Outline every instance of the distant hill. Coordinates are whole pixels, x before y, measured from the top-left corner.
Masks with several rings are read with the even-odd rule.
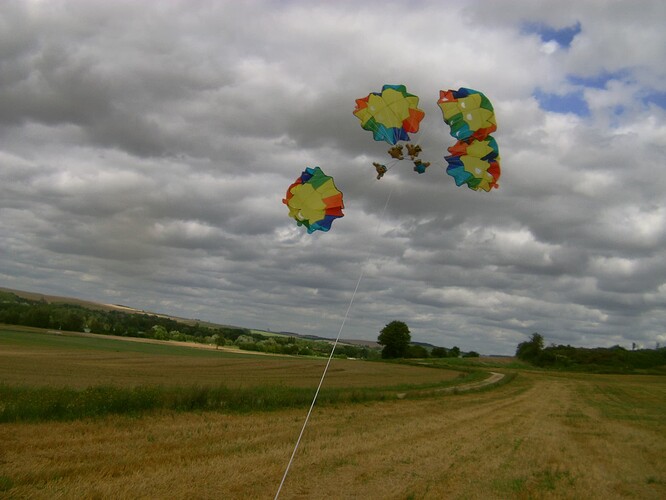
[[[79,306],[87,309],[105,311],[105,312],[116,311],[131,314],[144,314],[168,319],[189,325],[199,324],[211,328],[248,328],[235,325],[223,324],[204,321],[197,319],[186,318],[175,316],[134,308],[126,305],[101,303],[82,299],[62,296],[42,294],[42,293],[0,287],[0,292],[4,292],[13,294],[23,299],[51,304],[62,304]],[[314,335],[306,335],[293,332],[277,332],[273,333],[265,332],[274,335],[280,335],[291,336],[313,340],[318,340],[333,341],[336,339],[322,337]],[[345,344],[374,347],[379,347],[378,343],[371,341],[350,339],[342,340],[338,342]],[[255,331],[263,333],[262,329]]]
[[[14,294],[18,297],[33,301],[44,302],[50,304],[59,304],[74,305],[93,310],[97,310],[109,312],[114,311],[122,312],[132,314],[144,314],[173,320],[183,324],[193,325],[196,323],[214,328],[225,327],[232,327],[243,328],[236,325],[221,324],[203,321],[196,319],[186,318],[175,316],[134,308],[126,305],[101,303],[87,300],[69,297],[44,294],[40,293],[0,287],[0,292],[5,292]]]
[[[191,326],[198,324],[205,327],[214,328],[247,328],[262,334],[292,336],[304,339],[315,340],[321,340],[333,342],[333,338],[287,331],[273,332],[236,325],[217,323],[169,315],[135,308],[127,305],[102,303],[76,298],[62,296],[42,294],[42,293],[0,287],[0,292],[10,293],[27,300],[56,304],[74,305],[93,310],[98,310],[108,312],[114,311],[132,314],[143,314],[168,319]],[[381,348],[380,344],[373,340],[353,339],[340,339],[338,343],[373,348]],[[423,346],[429,350],[436,346],[429,343],[412,341],[412,344]]]
[[[138,310],[127,306],[114,304],[106,304],[85,300],[75,298],[43,294],[36,292],[32,292],[2,287],[0,287],[0,291],[10,293],[24,299],[49,303],[58,303],[76,305],[90,309],[97,310],[110,311],[114,310],[132,313],[147,313],[146,311]]]

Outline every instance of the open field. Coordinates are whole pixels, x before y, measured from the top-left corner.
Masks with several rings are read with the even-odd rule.
[[[352,498],[375,499],[505,499],[552,498],[593,499],[623,498],[666,499],[666,377],[568,374],[520,370],[512,383],[484,392],[437,395],[423,399],[396,399],[388,401],[316,407],[280,497],[286,499]],[[17,498],[273,498],[306,414],[302,408],[234,415],[218,412],[159,412],[139,417],[115,416],[66,422],[0,424],[0,497]],[[364,376],[361,368],[347,369],[347,365],[385,366],[385,375],[395,381],[417,367],[334,360],[339,385]],[[175,369],[180,357],[182,377],[195,366],[189,360],[208,360],[203,356],[177,356],[168,364]],[[255,357],[247,361],[279,363],[262,372],[268,380],[288,358]],[[155,356],[162,361],[163,355],[127,351],[122,356]],[[46,346],[35,350],[50,360]],[[84,360],[90,349],[80,348]],[[60,352],[74,352],[73,346]],[[0,343],[0,353],[8,346]]]
[[[173,342],[129,339],[88,334],[57,335],[34,329],[0,325],[0,382],[10,385],[43,386],[84,388],[93,385],[110,385],[126,387],[152,385],[179,386],[206,385],[225,385],[231,387],[266,386],[317,387],[326,359],[285,356],[269,356],[241,351],[216,350],[195,345],[183,346]],[[459,377],[456,371],[336,359],[330,368],[326,378],[328,387],[371,387],[410,384],[435,384]]]

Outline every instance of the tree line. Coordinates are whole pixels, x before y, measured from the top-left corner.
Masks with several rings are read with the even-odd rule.
[[[628,350],[618,345],[607,348],[586,348],[552,344],[544,348],[544,337],[538,333],[533,333],[528,341],[520,343],[517,347],[516,354],[518,358],[535,366],[544,367],[603,372],[630,372],[638,370],[648,370],[666,366],[666,348]]]
[[[177,321],[170,318],[144,313],[135,313],[120,311],[93,310],[79,305],[60,303],[50,303],[22,298],[12,293],[0,291],[0,323],[66,331],[81,332],[119,336],[202,343],[219,346],[232,345],[244,350],[280,354],[320,356],[330,356],[331,345],[329,341],[308,339],[286,335],[264,335],[245,328],[230,326],[206,326],[196,322],[192,324]],[[344,344],[336,348],[336,357],[344,358],[380,359],[379,350],[363,346]]]
[[[444,347],[433,347],[429,350],[425,347],[421,345],[411,343],[411,334],[406,322],[395,320],[387,324],[380,332],[378,339],[378,343],[383,346],[381,356],[384,359],[411,358],[427,358],[432,357],[437,358],[479,357],[478,353],[473,351],[462,353],[457,346],[448,349]]]
[[[265,335],[242,327],[226,326],[206,326],[198,322],[187,323],[170,318],[153,314],[113,310],[91,309],[77,304],[49,303],[44,300],[33,300],[20,297],[10,292],[0,291],[0,323],[66,331],[81,332],[119,336],[202,343],[219,346],[232,345],[244,350],[277,354],[320,356],[330,356],[331,341],[310,339],[291,335]],[[359,345],[339,344],[334,355],[339,358],[375,359],[416,358],[476,357],[480,355],[474,351],[463,353],[459,348],[431,347],[412,343],[408,326],[403,321],[392,321],[382,329],[378,341],[382,349]]]

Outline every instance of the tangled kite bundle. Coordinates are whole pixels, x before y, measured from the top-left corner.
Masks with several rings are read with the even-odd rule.
[[[475,90],[464,88],[457,90],[440,91],[440,97],[438,104],[442,111],[444,120],[451,128],[451,135],[458,140],[454,146],[448,148],[450,155],[444,157],[448,164],[447,173],[452,176],[458,186],[465,184],[471,189],[488,191],[498,187],[498,181],[501,173],[499,151],[496,141],[490,134],[497,129],[493,106],[484,94]]]
[[[499,153],[496,141],[489,135],[497,129],[493,106],[485,95],[478,91],[466,88],[455,90],[440,91],[440,98],[437,102],[442,111],[444,120],[451,128],[451,135],[459,141],[447,151],[451,154],[444,157],[448,164],[447,173],[452,176],[458,186],[465,184],[472,189],[490,191],[493,187],[497,187],[500,174]],[[374,92],[363,98],[357,99],[354,114],[360,121],[362,128],[372,132],[375,141],[384,141],[392,145],[387,154],[394,160],[404,160],[407,155],[414,164],[414,171],[421,174],[425,172],[430,163],[419,158],[421,147],[412,143],[410,135],[419,131],[420,123],[426,113],[418,107],[419,97],[409,93],[404,85],[383,85],[381,92]],[[377,179],[381,179],[388,169],[386,165],[374,161],[373,165],[377,172]],[[403,145],[407,150],[405,155]]]

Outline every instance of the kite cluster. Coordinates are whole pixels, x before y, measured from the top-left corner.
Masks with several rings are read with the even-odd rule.
[[[437,103],[442,111],[444,120],[451,128],[451,134],[458,142],[447,151],[452,154],[444,157],[448,164],[447,173],[452,176],[458,186],[465,184],[472,189],[489,191],[493,187],[497,188],[500,174],[499,153],[496,141],[489,135],[497,129],[493,106],[484,94],[473,89],[461,88],[457,90],[440,91],[440,98]],[[375,141],[385,141],[392,146],[387,152],[394,162],[404,160],[407,155],[414,165],[413,170],[422,175],[431,164],[418,157],[422,150],[420,145],[411,143],[410,133],[416,133],[425,114],[424,110],[418,108],[419,97],[408,92],[404,85],[383,85],[381,92],[374,92],[363,98],[357,99],[354,114],[360,121],[362,128],[372,132]],[[391,168],[382,163],[373,162],[378,180]]]
[[[405,159],[402,142],[411,141],[409,133],[417,133],[425,113],[422,109],[418,108],[419,98],[415,95],[409,93],[404,85],[383,85],[381,92],[374,92],[363,98],[356,99],[356,107],[353,114],[359,119],[363,129],[373,132],[374,141],[384,141],[393,146],[388,151],[389,156],[396,160],[401,160]],[[419,173],[423,173],[430,164],[418,158],[422,147],[410,143],[405,145],[407,149],[407,154],[414,163],[414,170]],[[386,165],[374,162],[373,165],[377,172],[377,179],[381,179],[388,169]]]
[[[496,141],[490,134],[497,129],[493,106],[484,94],[475,90],[464,88],[457,90],[440,91],[440,97],[438,104],[442,111],[444,120],[451,128],[450,134],[458,140],[454,146],[448,148],[450,155],[444,157],[448,164],[447,173],[453,177],[458,187],[465,183],[471,189],[489,191],[493,188],[497,188],[501,171],[500,166],[499,150]]]
[[[440,91],[440,97],[437,103],[442,112],[444,122],[450,126],[450,134],[458,141],[448,149],[449,155],[443,156],[448,165],[446,170],[458,186],[465,184],[471,189],[488,191],[497,187],[501,171],[498,144],[491,135],[497,128],[493,105],[482,92],[466,88],[455,90]],[[384,85],[380,92],[372,92],[365,97],[357,99],[353,114],[358,118],[363,129],[372,132],[374,140],[389,143],[388,153],[394,163],[409,158],[416,173],[423,174],[431,163],[418,158],[422,150],[421,145],[413,143],[410,134],[418,133],[426,112],[418,107],[419,97],[408,92],[405,85]],[[288,189],[283,202],[289,209],[289,216],[296,220],[297,224],[307,228],[308,234],[318,230],[329,231],[334,220],[343,216],[342,193],[336,188],[332,177],[328,176],[318,167],[308,167]],[[391,167],[379,162],[372,162],[377,174],[377,179],[381,179]]]

